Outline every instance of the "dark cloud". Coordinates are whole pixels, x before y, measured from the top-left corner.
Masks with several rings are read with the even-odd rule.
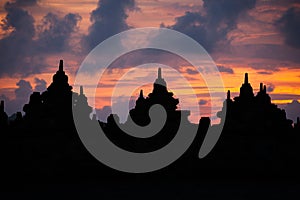
[[[0,76],[4,74],[11,75],[18,72],[22,73],[23,72],[28,74],[33,71],[29,69],[30,63],[30,57],[32,53],[33,39],[35,33],[34,22],[34,18],[26,11],[12,3],[5,3],[5,9],[7,13],[5,18],[1,27],[5,31],[10,29],[14,29],[10,34],[10,35],[0,40],[0,50],[1,54],[0,65]],[[25,70],[20,70],[23,68]]]
[[[243,13],[250,9],[254,8],[257,0],[246,0],[242,1],[238,0],[204,0],[203,6],[205,11],[205,15],[199,12],[186,12],[183,16],[176,18],[176,22],[174,25],[167,27],[184,33],[188,35],[197,41],[206,48],[210,52],[215,48],[216,44],[221,43],[226,43],[230,42],[227,37],[228,33],[233,30],[237,27],[237,22],[241,13]]]
[[[283,100],[296,99],[300,99],[300,95],[298,94],[286,94],[282,93],[284,94],[272,94],[270,95],[273,101],[274,100]]]
[[[285,41],[286,44],[292,47],[296,48],[300,48],[300,37],[299,39],[300,31],[300,9],[298,8],[289,8],[282,16],[282,17],[275,22],[276,27],[278,27],[278,28],[284,37]]]
[[[47,88],[47,84],[45,80],[43,79],[35,78],[35,80],[34,80],[36,85],[35,86],[34,91],[42,92],[46,90]]]
[[[287,114],[287,118],[292,119],[295,123],[298,116],[299,118],[300,116],[300,104],[297,100],[293,100],[292,102],[287,104],[284,108],[285,108]]]
[[[234,72],[232,68],[223,66],[221,65],[217,65],[219,71],[222,72],[230,74],[234,74]]]
[[[270,6],[268,5],[277,6],[289,6],[295,3],[300,3],[300,1],[298,0],[261,0],[257,2],[261,5],[266,5]]]
[[[61,18],[52,13],[47,14],[43,19],[43,23],[36,28],[34,24],[35,21],[32,15],[22,7],[36,5],[36,1],[29,1],[26,3],[19,3],[22,1],[17,1],[12,3],[7,2],[4,7],[7,13],[0,28],[4,31],[12,30],[8,35],[0,40],[0,50],[1,54],[0,65],[0,76],[8,75],[9,76],[13,76],[17,75],[25,77],[28,75],[39,73],[48,67],[45,57],[48,57],[52,53],[58,53],[64,50],[71,49],[69,45],[69,39],[72,33],[76,32],[77,23],[81,19],[79,15],[70,13]]]
[[[266,87],[267,92],[271,93],[272,92],[274,91],[275,87],[276,86],[270,83],[268,84],[267,85],[267,89]]]
[[[200,73],[198,71],[194,69],[188,68],[187,70],[186,68],[186,73],[191,74],[189,75],[194,75]]]
[[[89,28],[89,34],[84,37],[82,41],[85,47],[87,51],[93,48],[101,42],[111,36],[125,30],[129,29],[131,27],[127,24],[126,20],[128,17],[127,12],[137,9],[135,2],[135,0],[99,0],[98,5],[96,9],[92,11],[90,18],[92,24]]]
[[[23,7],[29,6],[33,6],[37,5],[37,4],[39,0],[15,0],[15,4],[18,6]]]
[[[18,87],[19,88],[15,89],[15,97],[14,99],[10,99],[3,95],[0,96],[0,99],[5,101],[5,110],[9,116],[15,112],[24,110],[23,109],[23,105],[27,103],[29,100],[30,95],[33,91],[30,82],[23,80],[21,80],[16,83],[16,84]]]
[[[12,28],[14,29],[11,35],[13,36],[16,35],[21,35],[27,38],[31,38],[34,36],[35,32],[34,25],[33,26],[34,20],[34,18],[25,10],[24,10],[18,6],[14,3],[7,2],[4,6],[5,9],[7,13],[6,17],[3,20],[3,24],[1,28],[4,30],[9,30],[7,29]]]
[[[30,82],[24,80],[20,80],[16,85],[19,87],[15,90],[16,97],[17,99],[26,98],[27,98],[28,94],[32,93],[32,87],[30,83]]]
[[[267,71],[274,72],[279,71],[281,67],[290,68],[299,68],[300,58],[299,53],[300,55],[300,49],[293,48],[289,46],[280,44],[245,44],[241,45],[231,46],[230,49],[232,58],[231,63],[233,62],[238,63],[238,61],[243,62],[252,58],[253,58],[254,62],[247,63],[251,68],[263,71]],[[263,59],[265,60],[258,61],[258,59]]]
[[[209,102],[205,100],[201,100],[197,103],[200,105],[205,105]]]
[[[256,70],[265,70],[263,71],[256,72],[259,74],[263,74],[267,75],[268,73],[272,73],[280,71],[280,67],[285,65],[278,63],[267,63],[267,64],[264,62],[257,63],[259,62],[256,62],[252,63],[248,63],[249,67],[250,67]],[[258,56],[263,58],[263,54],[262,56]],[[250,57],[254,57],[256,56],[252,56]],[[265,55],[268,56],[268,54]],[[272,48],[271,46],[270,48]],[[267,47],[266,49],[268,49]],[[259,49],[258,51],[260,51]]]
[[[99,109],[95,109],[98,120],[99,120],[103,122],[107,122],[107,118],[112,112],[111,106],[105,106]]]
[[[272,75],[273,73],[274,72],[266,71],[261,71],[257,72],[257,74],[266,75]]]
[[[38,28],[40,32],[38,42],[37,40],[38,49],[49,52],[62,52],[66,50],[72,51],[71,47],[69,44],[71,36],[71,34],[77,30],[77,26],[78,22],[82,19],[80,15],[78,14],[69,13],[62,18],[58,17],[57,15],[52,13],[48,13],[43,19],[43,23]]]

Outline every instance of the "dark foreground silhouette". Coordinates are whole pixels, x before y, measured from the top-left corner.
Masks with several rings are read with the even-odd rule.
[[[158,77],[154,83],[152,92],[145,98],[142,90],[136,102],[135,108],[129,112],[133,121],[128,120],[125,124],[119,124],[115,115],[108,116],[107,123],[98,122],[109,139],[114,143],[124,149],[134,152],[150,152],[161,148],[170,142],[176,135],[182,114],[184,124],[192,130],[197,130],[197,135],[189,149],[176,161],[167,167],[157,171],[143,174],[133,174],[116,171],[100,163],[87,151],[79,138],[73,122],[72,107],[81,113],[81,118],[89,123],[95,121],[96,117],[88,118],[93,109],[89,106],[81,86],[79,94],[72,92],[72,88],[68,83],[68,78],[63,69],[63,62],[61,59],[59,69],[53,77],[53,81],[44,93],[35,92],[31,95],[28,104],[23,106],[24,116],[19,111],[14,120],[9,120],[4,108],[4,102],[1,101],[0,113],[1,147],[1,179],[6,183],[20,184],[27,183],[71,183],[88,184],[101,183],[107,186],[113,185],[117,182],[122,183],[128,187],[132,184],[139,189],[141,182],[158,186],[165,182],[169,183],[165,191],[176,189],[176,183],[198,183],[204,188],[213,181],[225,181],[240,180],[246,183],[256,181],[299,183],[300,155],[300,124],[299,120],[295,123],[286,118],[285,112],[272,103],[264,85],[260,83],[260,90],[255,96],[248,80],[248,74],[245,74],[245,79],[240,89],[240,95],[232,100],[228,91],[223,110],[218,113],[224,128],[220,138],[214,149],[203,159],[198,158],[199,150],[210,124],[210,119],[206,117],[201,118],[198,125],[190,123],[187,118],[190,112],[177,110],[178,99],[173,98],[173,93],[167,91],[167,85],[163,78],[159,68]],[[146,139],[129,136],[121,130],[118,126],[129,126],[132,121],[142,127],[150,123],[149,110],[153,104],[160,104],[165,108],[167,115],[167,120],[162,130],[156,135]],[[196,185],[183,186],[183,190],[190,190]],[[271,184],[265,190],[274,189]],[[216,128],[220,125],[214,125],[210,128]],[[227,112],[223,111],[226,106]]]

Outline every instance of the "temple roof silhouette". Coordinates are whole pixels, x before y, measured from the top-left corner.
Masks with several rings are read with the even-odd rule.
[[[244,82],[241,87],[240,90],[240,96],[235,98],[236,101],[240,101],[239,100],[243,101],[252,100],[250,99],[254,96],[252,87],[248,80],[248,73],[245,73]]]
[[[42,95],[38,92],[33,92],[30,97],[29,103],[24,105],[23,110],[25,113],[24,120],[25,118],[27,124],[33,124],[38,121],[36,125],[49,127],[62,128],[68,128],[73,127],[73,123],[72,108],[79,109],[83,112],[80,113],[85,115],[85,117],[89,118],[89,114],[92,112],[92,108],[88,105],[87,101],[87,97],[84,95],[82,86],[80,86],[80,95],[72,91],[72,86],[69,85],[68,81],[68,77],[65,73],[63,64],[63,60],[60,60],[57,72],[53,76],[52,82],[46,91],[42,92]]]
[[[225,128],[229,128],[233,129],[238,127],[241,129],[246,128],[245,131],[247,131],[247,128],[260,130],[265,132],[268,131],[272,132],[272,130],[279,129],[283,129],[283,130],[292,128],[292,120],[287,119],[286,116],[285,110],[278,108],[277,105],[273,104],[269,95],[266,90],[266,85],[260,84],[258,93],[254,95],[252,86],[249,82],[248,77],[248,73],[245,73],[244,82],[240,88],[240,94],[232,100],[230,94],[230,90],[228,90],[227,97],[223,104],[223,110],[217,113],[217,115],[225,124]]]
[[[150,119],[148,115],[149,110],[152,106],[156,104],[161,104],[159,105],[163,106],[167,113],[169,119],[175,121],[179,120],[181,115],[185,115],[183,116],[187,122],[187,118],[190,114],[190,111],[185,111],[177,110],[177,105],[179,104],[179,100],[173,97],[173,93],[168,91],[166,82],[163,78],[162,76],[162,72],[161,68],[158,68],[157,77],[157,78],[153,84],[153,89],[151,93],[145,98],[143,92],[143,90],[140,91],[140,95],[136,101],[136,106],[131,110],[130,111],[130,115],[131,117],[137,124],[144,125],[148,124],[150,121]]]

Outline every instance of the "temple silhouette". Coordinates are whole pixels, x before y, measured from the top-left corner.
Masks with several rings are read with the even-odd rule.
[[[240,88],[240,95],[236,97],[232,101],[230,94],[230,90],[228,90],[227,95],[223,108],[226,106],[226,112],[224,109],[217,114],[225,124],[225,129],[235,129],[230,131],[238,131],[240,128],[240,133],[250,131],[255,134],[263,135],[268,132],[273,133],[281,133],[285,131],[289,130],[293,128],[293,121],[286,118],[286,114],[284,110],[277,107],[277,105],[271,103],[271,99],[266,90],[266,85],[260,84],[259,91],[255,97],[252,87],[248,80],[248,73],[245,74],[244,82]]]
[[[169,143],[175,136],[178,130],[180,122],[190,127],[191,130],[196,126],[188,122],[188,117],[191,111],[185,110],[178,110],[177,107],[179,100],[173,97],[173,93],[168,91],[167,84],[163,78],[161,68],[158,68],[157,78],[153,84],[153,91],[146,97],[144,97],[143,90],[140,90],[140,94],[136,101],[134,108],[129,111],[129,116],[127,120],[123,125],[118,122],[119,117],[115,114],[111,114],[107,119],[107,123],[100,123],[107,136],[117,145],[130,151],[137,152],[150,152],[159,149]],[[160,113],[154,114],[151,120],[149,115],[151,107],[157,104],[161,105],[166,110],[166,120],[161,130],[153,136],[149,138],[139,138],[130,136],[118,127],[122,127],[129,132],[138,131],[134,129],[134,124],[144,127],[158,120]],[[160,127],[159,123],[155,124]],[[139,131],[147,131],[144,129]],[[148,130],[151,132],[156,130]]]
[[[159,177],[169,178],[174,176],[196,180],[200,178],[211,177],[225,177],[230,178],[240,176],[257,178],[266,176],[287,177],[299,177],[300,129],[299,117],[294,124],[292,120],[287,119],[285,111],[273,104],[266,90],[266,85],[260,84],[259,91],[255,96],[247,72],[244,78],[244,82],[240,88],[240,94],[232,99],[229,90],[222,109],[217,115],[222,121],[219,125],[211,125],[209,117],[203,117],[199,120],[199,124],[194,124],[188,121],[190,111],[177,109],[179,99],[173,98],[173,93],[168,91],[167,84],[163,78],[161,69],[159,67],[157,77],[153,85],[153,91],[145,97],[141,89],[134,108],[130,110],[128,119],[124,124],[120,124],[115,113],[107,117],[107,122],[98,121],[107,137],[114,143],[124,149],[134,152],[150,152],[161,148],[174,138],[178,130],[179,124],[183,123],[192,130],[197,130],[197,136],[190,147],[181,158],[169,166],[145,177],[152,179]],[[111,169],[100,163],[90,155],[81,142],[74,125],[72,111],[81,113],[81,119],[88,121],[97,121],[95,114],[91,119],[92,107],[88,106],[87,98],[84,94],[84,89],[81,85],[79,94],[74,92],[68,82],[68,77],[64,71],[63,61],[60,60],[58,70],[54,75],[52,82],[44,93],[34,92],[30,95],[29,102],[23,106],[24,116],[19,111],[11,122],[5,112],[5,102],[1,100],[0,113],[1,147],[1,155],[7,164],[3,176],[7,178],[40,178],[54,180],[66,179],[77,180],[107,180],[126,179],[136,175],[125,174]],[[121,129],[130,127],[134,123],[140,126],[148,126],[151,122],[149,115],[151,107],[156,104],[162,105],[166,112],[166,122],[161,130],[154,136],[147,138],[138,138],[127,134]],[[224,123],[224,126],[220,139],[211,153],[203,159],[198,159],[198,153],[208,128],[216,128]]]
[[[150,123],[150,119],[148,114],[149,110],[153,105],[158,104],[162,105],[166,111],[169,117],[168,121],[178,123],[180,120],[180,116],[184,114],[185,121],[188,121],[187,117],[190,115],[190,111],[183,111],[177,110],[177,105],[179,102],[179,100],[174,98],[172,92],[168,92],[167,88],[167,84],[163,78],[162,77],[162,73],[161,68],[158,68],[158,76],[153,85],[153,89],[152,93],[149,94],[148,97],[144,98],[143,94],[143,90],[140,91],[140,95],[136,102],[136,104],[135,108],[130,111],[130,115],[134,122],[141,126],[146,125]]]
[[[87,116],[87,118],[92,111],[92,109],[87,103],[87,99],[83,93],[83,89],[81,85],[80,90],[80,94],[72,92],[72,86],[69,85],[68,81],[68,77],[65,73],[63,69],[63,60],[60,60],[59,67],[58,71],[54,74],[52,82],[45,92],[41,94],[38,92],[34,92],[30,97],[29,103],[24,105],[23,110],[25,113],[24,117],[25,125],[32,127],[40,128],[41,127],[53,129],[53,128],[60,129],[69,129],[73,127],[72,105],[73,106],[84,111]],[[77,97],[72,98],[73,93]]]

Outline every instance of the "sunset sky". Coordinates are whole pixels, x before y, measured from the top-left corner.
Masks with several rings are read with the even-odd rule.
[[[181,32],[191,37],[203,46],[217,65],[223,79],[225,90],[231,89],[232,96],[236,96],[243,81],[245,71],[249,73],[249,80],[256,94],[260,81],[267,85],[267,89],[274,103],[287,110],[288,117],[293,119],[300,114],[300,104],[293,100],[300,100],[300,0],[167,0],[66,0],[62,1],[54,0],[0,0],[0,99],[6,102],[6,112],[10,115],[17,111],[21,111],[24,103],[28,102],[29,95],[34,91],[44,91],[52,80],[52,76],[57,70],[59,60],[64,58],[65,70],[69,77],[70,85],[74,82],[76,71],[88,53],[97,45],[104,40],[113,35],[132,28],[153,27],[164,27]],[[209,106],[210,102],[205,83],[193,68],[179,58],[164,52],[135,52],[122,57],[113,63],[112,69],[107,77],[100,82],[96,106],[100,115],[109,113],[111,104],[109,98],[116,82],[123,74],[136,65],[149,60],[173,67],[189,80],[197,95],[202,115],[209,115],[205,109]],[[162,72],[171,90],[176,90],[175,96],[188,95],[184,88],[180,88],[180,82],[172,73],[167,70]],[[141,74],[136,78],[150,77],[149,84],[142,87],[147,95],[150,91],[157,72],[150,70]],[[180,100],[181,104],[192,105],[188,98]],[[139,90],[132,92],[132,99],[136,99]],[[201,116],[192,116],[192,121],[198,121]],[[78,86],[74,86],[74,90],[78,92]],[[90,95],[87,88],[86,95]]]

